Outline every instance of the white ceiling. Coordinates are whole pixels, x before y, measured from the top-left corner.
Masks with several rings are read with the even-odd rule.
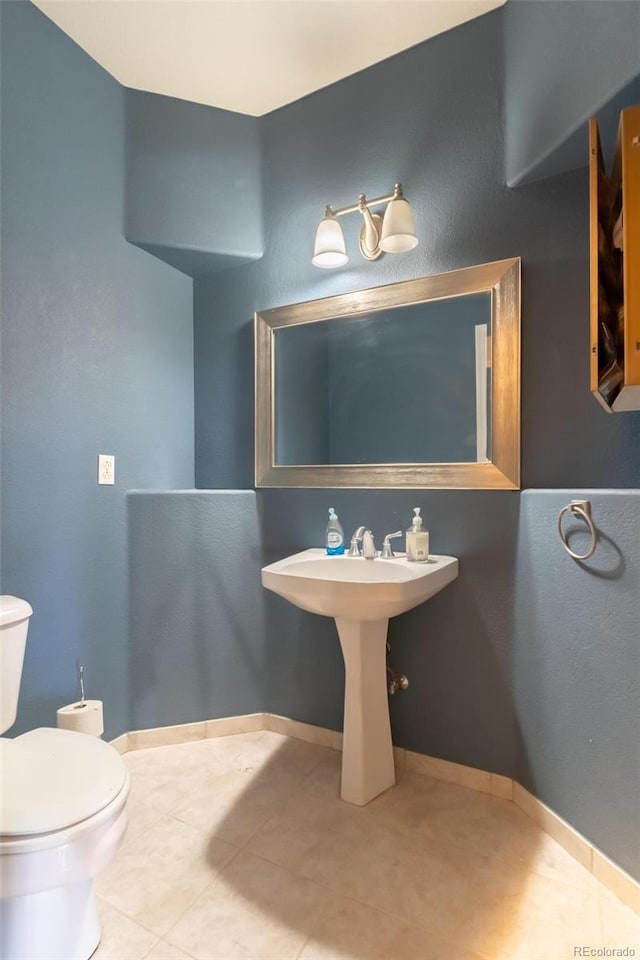
[[[269,112],[503,4],[505,0],[295,0],[33,0],[38,7],[123,85],[256,116]]]

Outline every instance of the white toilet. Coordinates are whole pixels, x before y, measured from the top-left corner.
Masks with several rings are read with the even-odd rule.
[[[53,728],[39,728],[12,739],[0,738],[0,947],[2,960],[87,960],[99,944],[101,931],[93,889],[93,878],[112,859],[124,835],[127,822],[125,806],[129,791],[129,772],[117,751],[103,740],[85,734]],[[33,610],[26,601],[10,596],[0,596],[0,734],[6,731],[15,721],[28,625]]]

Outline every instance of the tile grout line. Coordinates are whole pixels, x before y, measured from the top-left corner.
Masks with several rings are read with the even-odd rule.
[[[146,926],[137,919],[132,917],[119,907],[115,905],[106,897],[96,892],[96,899],[98,903],[101,901],[106,904],[112,910],[128,921],[135,924],[147,933],[157,938],[146,953],[142,956],[141,960],[146,960],[149,954],[158,944],[163,939],[155,931]],[[99,951],[102,945],[102,922],[101,924],[101,937],[96,952]]]
[[[198,901],[206,892],[237,858],[242,851],[237,847],[234,853],[230,859],[218,873],[208,881],[192,900],[190,900],[186,908],[182,911],[180,915],[164,934],[161,938],[167,941],[170,945],[175,946],[190,957],[192,956],[183,947],[169,941],[169,937],[171,933],[186,914]]]
[[[296,955],[295,960],[299,960],[308,944],[310,943],[311,937],[307,937],[304,941],[299,951],[298,951]]]
[[[310,880],[312,879],[294,867],[284,865],[276,859],[272,859],[265,853],[256,853],[252,850],[246,849],[256,835],[274,819],[280,814],[276,811],[268,816],[267,820],[258,827],[256,829],[247,840],[242,849],[252,856],[256,856],[260,859],[264,860],[291,873],[294,877],[304,880]],[[498,867],[508,866],[510,861],[505,855],[492,853],[486,855],[488,859]],[[348,898],[363,906],[376,909],[397,920],[409,921],[399,915],[389,913],[378,907],[372,908],[371,905],[352,896]],[[460,840],[453,838],[450,843],[463,854],[468,851],[468,847],[464,840]],[[313,879],[313,882],[325,887],[334,895],[343,896],[340,890],[331,886],[328,882]],[[539,870],[532,866],[531,872],[544,879],[549,879],[549,874]],[[303,791],[308,777],[298,786],[297,790]],[[444,783],[447,781],[439,781],[434,778],[428,777],[434,780],[434,784],[440,783]],[[593,876],[590,872],[584,868],[587,876]],[[544,833],[536,822],[535,826]],[[321,761],[320,759],[313,769],[315,769]],[[489,799],[503,799],[492,797]],[[413,922],[418,926],[421,926],[417,922]],[[582,868],[583,864],[577,864]],[[488,811],[485,817],[488,818]],[[310,771],[309,776],[314,771]],[[520,811],[525,815],[525,811]],[[532,820],[528,816],[527,820]]]
[[[246,849],[256,835],[276,816],[278,815],[277,812],[272,812],[267,815],[264,821],[261,822],[251,833],[246,839],[240,848],[238,852],[244,852],[253,856],[257,855],[250,850]],[[275,861],[267,861],[279,866],[283,866],[280,864],[275,864]],[[266,859],[263,856],[262,859]]]
[[[319,888],[323,888],[332,898],[337,897],[350,900],[355,903],[360,905],[364,908],[383,914],[392,919],[397,923],[410,927],[427,931],[433,933],[428,927],[422,925],[417,917],[408,918],[400,914],[390,913],[374,902],[362,901],[352,896],[345,897],[341,892],[336,890],[328,883],[297,873],[296,869],[284,865],[272,860],[263,854],[254,853],[250,852],[245,849],[246,854],[264,862],[273,863],[278,869],[283,870],[288,877],[296,878],[297,875],[306,882],[317,884]],[[323,762],[322,757],[318,760],[313,762],[312,767],[296,786],[296,798],[300,798],[299,792],[302,788],[302,786],[312,774],[313,770],[317,769],[318,765]],[[474,951],[474,960],[492,960],[476,946],[472,947],[465,943],[460,946],[458,953],[462,953],[463,949],[477,951],[477,957]],[[597,906],[599,917],[599,921],[598,925],[600,933],[602,932],[602,923],[600,919],[603,910],[606,903],[607,892],[604,886],[602,886],[601,893],[602,900]],[[230,869],[237,859],[238,855],[244,848],[240,847],[235,852],[219,873],[218,876],[225,873]],[[175,921],[173,925],[163,935],[158,942],[160,943],[169,942],[169,938],[176,925],[184,918],[184,912]],[[306,946],[309,940],[313,940],[313,929],[311,934],[302,944],[299,951],[295,956],[299,959],[304,952]],[[456,956],[456,940],[451,938],[450,942],[451,952],[448,956]],[[206,892],[215,881],[215,877],[205,887],[199,895],[201,897],[205,896]],[[324,759],[333,767],[333,762],[330,755],[324,753]],[[255,834],[255,831],[245,842],[245,848],[249,845],[251,839]],[[286,743],[286,735],[280,738],[284,746]],[[192,908],[193,904],[185,906],[185,912]],[[443,936],[442,931],[436,930],[435,933],[439,936]],[[175,943],[176,948],[184,949],[179,943]],[[278,743],[274,742],[274,749],[279,749]],[[295,949],[295,944],[290,956],[293,958]],[[258,827],[256,831],[257,832],[264,828],[264,823],[262,827]],[[233,752],[235,748],[230,744],[230,751]],[[314,752],[310,751],[309,756],[313,758]],[[166,816],[173,817],[173,814],[167,812]],[[161,766],[161,757],[157,757]],[[304,936],[304,929],[299,932]],[[264,822],[269,823],[270,817]],[[438,783],[434,778],[434,784]],[[326,905],[322,908],[326,911]],[[237,845],[228,844],[232,847]],[[532,819],[527,816],[527,820]],[[225,840],[226,844],[230,842]]]
[[[125,833],[125,838],[122,844],[122,849],[126,849],[130,843],[135,842],[139,838],[144,836],[152,829],[157,826],[159,820],[164,816],[170,816],[170,814],[166,814],[162,812],[159,812],[155,820],[136,835],[127,841]]]
[[[429,926],[423,924],[418,920],[406,916],[400,913],[395,913],[389,910],[360,899],[352,895],[345,895],[344,892],[331,886],[324,880],[314,879],[270,859],[263,854],[258,854],[248,851],[250,855],[270,865],[275,866],[289,874],[296,880],[311,883],[321,888],[333,897],[344,901],[348,901],[374,913],[378,913],[396,923],[418,930],[423,931],[447,941],[451,946],[475,953],[482,960],[490,960],[486,956],[464,944],[458,944],[449,937]],[[296,958],[298,958],[311,938],[308,937]]]
[[[248,846],[257,833],[265,827],[277,814],[277,812],[267,814],[266,818],[256,827],[246,839],[243,844],[239,846],[239,851],[245,851],[253,855],[251,851],[246,851]],[[302,791],[306,782],[322,761],[320,756],[310,769],[293,788],[292,793]],[[275,731],[266,731],[269,732],[277,732]],[[320,744],[317,746],[324,746]]]
[[[511,778],[422,754],[415,753],[404,748],[393,748],[402,750],[404,755],[403,772],[410,772],[471,789],[512,803],[533,821],[539,828],[556,842],[617,898],[636,913],[640,912],[640,884],[617,864],[600,851],[559,815],[517,781]],[[152,746],[172,745],[221,738],[208,731],[208,724],[217,720],[226,721],[227,731],[222,737],[248,732],[271,732],[342,752],[337,742],[341,736],[339,732],[266,712],[253,714],[154,728],[154,734],[164,730],[171,739],[165,745],[157,742]],[[182,740],[173,739],[182,726],[192,728],[196,726],[203,726],[204,736]],[[125,748],[122,754],[152,747],[129,748],[136,735],[148,732],[143,730],[120,735],[115,741],[124,741]],[[511,784],[510,796],[505,797],[492,789],[493,777]],[[588,851],[588,864],[574,852],[576,845]],[[253,721],[262,723],[262,727],[248,731],[244,728],[249,718]],[[479,781],[488,777],[488,790],[463,780]],[[428,770],[413,769],[413,755],[418,768],[422,757],[427,761]],[[558,828],[549,830],[549,822]],[[291,731],[284,734],[283,728]]]
[[[162,942],[162,938],[158,936],[158,939],[153,943],[149,949],[143,956],[140,960],[148,960],[149,957],[152,951]]]

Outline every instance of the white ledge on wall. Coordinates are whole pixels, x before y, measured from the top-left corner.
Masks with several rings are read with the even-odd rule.
[[[427,776],[511,801],[626,905],[640,914],[640,884],[592,844],[560,816],[511,778],[400,748],[394,747],[396,772],[406,771]],[[268,713],[251,714],[128,732],[110,742],[122,754],[140,749],[176,744],[249,732],[269,731],[341,751],[343,733]]]

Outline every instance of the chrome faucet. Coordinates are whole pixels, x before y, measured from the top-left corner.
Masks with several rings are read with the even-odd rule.
[[[370,530],[366,529],[363,535],[363,552],[362,554],[365,559],[377,559],[377,551],[375,546],[374,537]]]
[[[366,559],[376,559],[378,555],[375,545],[374,537],[371,531],[363,526],[359,526],[354,532],[352,536],[348,553],[348,557],[363,557]],[[359,545],[362,541],[362,552]]]

